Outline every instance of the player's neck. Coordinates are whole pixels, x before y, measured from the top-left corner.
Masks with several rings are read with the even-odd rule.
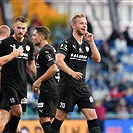
[[[9,36],[4,36],[0,35],[0,40],[3,40]]]
[[[0,36],[0,37],[1,42],[4,38]]]
[[[81,36],[77,34],[75,34],[73,33],[74,38],[76,39],[79,44],[83,44],[82,43],[83,36]]]
[[[14,39],[18,41],[18,42],[22,42],[24,39],[24,37],[20,38],[16,37],[18,36],[13,35]]]
[[[48,42],[47,40],[46,40],[42,40],[39,46],[40,49],[49,43]]]

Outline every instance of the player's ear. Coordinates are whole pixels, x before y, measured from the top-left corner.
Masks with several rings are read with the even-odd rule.
[[[43,40],[45,40],[45,39],[44,35],[42,35],[39,37]]]
[[[72,28],[75,29],[76,25],[73,23],[72,25],[71,23]]]
[[[26,33],[28,31],[28,27],[26,27]]]
[[[13,24],[12,27],[13,31],[15,27],[15,24]]]

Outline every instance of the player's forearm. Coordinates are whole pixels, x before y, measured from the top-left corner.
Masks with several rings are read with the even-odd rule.
[[[41,83],[44,81],[48,80],[49,79],[54,75],[55,75],[56,71],[57,73],[57,68],[56,64],[51,65],[50,68],[45,72],[47,73],[45,73],[40,77],[38,78],[38,82]]]
[[[9,62],[16,57],[16,54],[12,53],[11,54],[0,57],[0,66],[2,66],[7,63]]]
[[[56,63],[60,70],[61,70],[70,75],[72,75],[73,71],[72,69],[68,67],[66,63],[62,60],[57,60]]]
[[[90,41],[92,42],[89,42],[91,49],[92,53],[91,57],[94,62],[100,62],[101,61],[101,57],[99,52],[96,46],[94,41]]]
[[[35,75],[36,77],[36,68],[35,61],[30,61],[29,64],[30,69],[34,77]]]
[[[31,70],[34,76],[36,76],[36,66],[35,65],[31,67]]]

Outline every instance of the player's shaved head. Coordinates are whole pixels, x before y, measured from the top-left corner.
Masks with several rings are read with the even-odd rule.
[[[10,36],[10,28],[6,25],[1,25],[0,28],[0,36],[3,37],[5,36],[5,38],[9,36]]]

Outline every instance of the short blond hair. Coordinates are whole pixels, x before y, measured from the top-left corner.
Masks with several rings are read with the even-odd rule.
[[[0,28],[0,35],[4,36],[9,35],[10,35],[10,28],[6,25],[1,25]]]
[[[86,16],[82,13],[78,14],[77,14],[73,16],[71,20],[71,24],[75,24],[76,22],[77,17],[78,18],[82,18],[82,17],[86,18]]]

